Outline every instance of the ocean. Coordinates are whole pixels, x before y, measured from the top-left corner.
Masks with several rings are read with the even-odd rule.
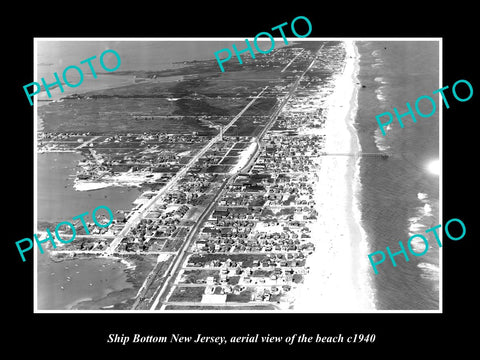
[[[361,199],[362,226],[366,231],[371,252],[380,250],[386,252],[387,260],[378,266],[378,275],[372,274],[376,297],[376,309],[381,310],[439,310],[439,264],[440,252],[432,234],[427,236],[430,247],[425,255],[416,257],[407,252],[410,262],[406,262],[402,255],[396,256],[397,267],[393,267],[388,257],[386,245],[394,252],[400,251],[399,240],[407,247],[407,241],[412,234],[425,234],[424,230],[439,224],[439,177],[429,169],[430,164],[439,159],[439,104],[438,97],[431,93],[441,87],[439,83],[439,46],[437,41],[360,41],[356,43],[360,56],[360,70],[358,78],[361,85],[358,98],[358,110],[355,124],[363,153],[387,153],[392,155],[386,159],[372,156],[363,156],[360,161]],[[436,101],[437,109],[434,115],[428,118],[417,117],[417,123],[412,123],[410,116],[404,119],[405,125],[403,130],[395,119],[383,137],[374,116],[397,107],[400,113],[407,112],[406,101],[413,105],[420,95],[431,95]],[[424,249],[424,243],[413,245],[418,253]]]

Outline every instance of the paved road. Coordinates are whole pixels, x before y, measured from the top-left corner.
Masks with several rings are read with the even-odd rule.
[[[206,146],[202,149],[173,177],[166,184],[157,194],[135,212],[129,219],[122,230],[117,235],[105,252],[107,255],[111,255],[115,250],[129,231],[136,226],[153,205],[183,177],[198,160],[202,156],[211,148],[213,144],[220,140],[220,135],[217,135],[208,142]],[[240,117],[263,93],[268,87],[267,86],[249,102],[224,128],[224,132],[228,130]]]
[[[208,207],[201,216],[201,222],[200,219],[192,230],[191,230],[187,239],[182,247],[181,253],[176,257],[174,268],[170,273],[169,277],[160,290],[150,310],[155,310],[159,303],[162,302],[165,292],[169,287],[172,280],[176,279],[178,271],[186,256],[191,242],[205,219],[206,215],[212,210],[213,206],[217,202],[221,195],[224,187],[231,182],[240,171],[229,177],[227,181],[222,184],[222,187]],[[297,88],[299,83],[305,74],[312,66],[315,62],[315,58],[307,68],[297,79],[291,87],[288,93],[284,97],[281,102],[271,115],[269,120],[259,135],[256,139],[257,145],[258,145],[255,152],[248,163],[241,170],[251,167],[253,164],[253,160],[259,155],[262,148],[262,144],[261,141],[266,133],[271,127],[290,98]],[[237,120],[268,87],[268,85],[230,122],[224,129],[224,132],[237,121]]]
[[[130,229],[135,226],[142,219],[144,215],[160,198],[164,194],[173,186],[177,183],[198,160],[206,152],[220,139],[220,134],[209,141],[209,143],[161,189],[157,195],[151,199],[132,215],[123,229],[112,242],[106,252],[106,254],[112,254]],[[196,234],[205,220],[205,219],[221,196],[226,185],[230,183],[240,171],[231,175],[221,186],[213,200],[205,210],[189,233],[186,240],[183,244],[171,267],[168,272],[167,278],[162,287],[159,291],[153,304],[149,310],[155,310],[159,303],[162,302],[165,295],[165,291],[170,287],[170,283],[177,277],[180,266],[184,261],[191,243]],[[298,78],[280,104],[270,117],[267,124],[256,139],[258,145],[254,155],[242,170],[252,166],[253,160],[260,154],[261,148],[261,140],[265,134],[271,127],[285,105],[296,89],[300,81],[316,60],[313,60],[307,68]],[[263,93],[269,87],[266,86],[222,129],[224,134],[243,114]]]
[[[294,288],[298,286],[298,284],[294,283],[287,283],[283,282],[273,283],[269,282],[261,283],[255,282],[257,283],[244,283],[238,284],[239,286],[250,287],[278,287],[276,288],[286,285],[290,286],[290,288]],[[182,283],[180,284],[175,284],[176,287],[202,287],[215,286],[219,286],[219,284],[210,284],[202,283],[204,284],[186,283]]]
[[[183,264],[185,258],[191,242],[200,228],[200,225],[204,223],[205,218],[210,212],[222,194],[225,185],[230,184],[236,176],[239,173],[245,169],[252,166],[252,161],[260,154],[261,148],[261,141],[266,132],[270,129],[273,124],[278,117],[283,108],[295,91],[300,81],[314,63],[314,59],[307,68],[298,78],[294,83],[288,93],[284,97],[281,102],[271,115],[267,124],[256,139],[258,145],[255,152],[248,163],[239,171],[236,173],[231,175],[228,180],[223,183],[221,188],[216,195],[214,201],[211,202],[209,206],[202,215],[201,218],[190,232],[186,242],[183,244],[181,252],[175,260],[175,265],[173,269],[170,273],[169,277],[158,294],[150,310],[155,310],[159,303],[163,301],[163,296],[169,287],[172,280],[176,279],[180,265]],[[261,94],[265,91],[267,86],[225,127],[224,132],[228,129]]]
[[[230,302],[226,303],[213,303],[191,302],[167,302],[163,304],[166,306],[170,305],[179,306],[191,306],[210,307],[214,306],[231,307],[260,306],[264,307],[267,306],[272,306],[276,309],[280,309],[279,304],[271,302],[261,302],[257,301],[245,302]]]
[[[131,228],[137,225],[138,223],[150,209],[160,198],[164,194],[181,179],[203,154],[209,150],[211,146],[221,139],[220,134],[210,140],[208,144],[195,156],[191,159],[189,163],[180,170],[159,192],[156,196],[151,199],[132,215],[125,226],[112,242],[106,252],[106,254],[111,255]],[[194,236],[205,219],[205,216],[210,212],[222,193],[227,181],[225,181],[221,186],[214,199],[205,210],[189,233],[178,254],[167,271],[167,278],[159,292],[154,303],[151,308],[153,311],[160,300],[171,281],[176,278],[176,273],[178,269],[179,265],[183,263],[186,253]],[[223,132],[227,131],[242,115],[263,93],[268,87],[266,86],[224,127]],[[144,283],[142,287],[146,284]]]
[[[174,265],[168,273],[167,278],[159,292],[150,310],[155,310],[159,302],[161,302],[165,294],[165,291],[170,287],[170,283],[175,280],[182,265],[185,259],[188,254],[188,250],[193,239],[201,227],[222,194],[224,189],[228,182],[226,179],[222,185],[221,185],[214,198],[199,218],[194,226],[189,233],[173,263]]]

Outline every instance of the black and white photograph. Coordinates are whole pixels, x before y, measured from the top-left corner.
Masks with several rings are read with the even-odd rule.
[[[440,143],[439,109],[442,105],[441,94],[431,94],[439,88],[441,39],[348,39],[269,38],[263,39],[198,40],[36,39],[37,79],[42,79],[36,99],[37,121],[37,239],[45,253],[35,252],[37,310],[242,311],[365,312],[380,310],[441,310],[439,282],[441,254],[433,232],[424,232],[439,223]],[[413,99],[425,97],[410,105],[396,99]],[[53,73],[64,75],[56,85]],[[212,52],[227,56],[210,59]],[[384,112],[378,123],[370,120]]]
[[[5,255],[4,300],[7,352],[32,347],[41,356],[112,357],[121,358],[178,356],[199,358],[237,356],[280,358],[310,356],[325,358],[401,355],[436,357],[451,347],[461,355],[473,349],[478,331],[470,327],[477,306],[475,294],[478,246],[475,221],[478,87],[474,10],[460,5],[332,3],[259,4],[225,3],[163,4],[77,4],[75,10],[51,3],[30,5],[12,14],[14,26],[4,21],[4,133]]]

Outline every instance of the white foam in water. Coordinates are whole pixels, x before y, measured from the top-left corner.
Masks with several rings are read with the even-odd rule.
[[[380,83],[383,85],[387,84],[388,82],[383,79],[385,78],[381,77],[377,77],[373,80]]]
[[[349,184],[345,175],[350,171],[349,157],[334,156],[321,158],[322,168],[314,189],[318,215],[318,221],[312,224],[312,234],[318,234],[318,240],[315,244],[315,252],[306,259],[310,271],[305,277],[303,285],[294,289],[294,300],[293,309],[298,311],[345,312],[360,312],[375,309],[375,298],[367,254],[372,251],[368,246],[365,233],[361,227],[358,200],[355,196],[359,190],[358,175],[359,177],[358,158],[353,177],[353,194],[349,194],[345,189]],[[359,149],[358,137],[354,143],[351,137],[355,135],[352,124],[357,108],[357,94],[358,88],[354,86],[358,70],[356,61],[357,55],[353,42],[345,42],[346,57],[347,61],[343,73],[336,76],[334,90],[327,100],[327,112],[325,126],[325,132],[329,134],[325,144],[325,152],[346,153]],[[348,99],[350,106],[345,106]],[[339,181],[331,181],[337,177]]]
[[[417,197],[424,205],[416,207],[416,216],[409,218],[409,236],[412,236],[416,234],[420,234],[428,238],[425,233],[428,227],[424,224],[427,217],[433,216],[432,209],[427,193],[418,192]],[[439,266],[428,262],[422,262],[417,265],[421,271],[421,277],[428,280],[434,281],[437,284],[435,285],[438,289],[439,270]],[[425,242],[419,237],[415,237],[411,242],[412,250],[418,253],[422,253],[425,249]],[[431,251],[432,244],[429,240],[429,249],[427,253]]]
[[[440,270],[438,265],[436,265],[429,263],[423,262],[416,265],[422,270],[421,277],[425,279],[433,281],[436,285],[435,286],[438,290],[438,283]]]
[[[427,227],[421,222],[427,217],[433,216],[432,212],[432,208],[427,199],[429,197],[423,193],[418,193],[417,197],[425,204],[416,208],[416,212],[417,212],[416,216],[412,217],[408,220],[410,224],[409,229],[409,236],[423,232]]]
[[[423,232],[427,227],[421,222],[427,217],[432,216],[432,208],[429,202],[427,193],[417,193],[417,197],[424,205],[416,208],[416,216],[410,218],[409,221],[410,224],[409,229],[409,236]]]
[[[388,151],[392,148],[387,144],[386,136],[383,136],[383,135],[381,131],[378,127],[375,131],[375,142],[377,147],[379,151],[384,152]],[[389,125],[385,128],[384,127],[386,134],[391,129],[390,125]]]
[[[431,207],[428,203],[424,205],[424,212],[425,216],[429,216],[432,215],[432,209]]]
[[[426,228],[427,227],[419,222],[420,221],[422,217],[413,217],[409,219],[410,224],[409,229],[409,236],[423,232],[424,228]]]
[[[375,61],[375,63],[370,66],[373,68],[374,68],[382,66],[384,62],[382,58],[376,58]]]
[[[418,199],[423,200],[427,198],[429,196],[425,193],[421,193],[420,191],[417,195]]]
[[[424,241],[419,237],[414,237],[410,243],[410,244],[413,250],[417,253],[421,253],[425,250],[426,246]]]
[[[361,235],[361,239],[358,244],[359,246],[359,252],[365,254],[370,253],[368,237],[366,232],[361,225],[361,209],[360,200],[362,189],[361,191],[362,185],[360,179],[360,158],[358,158],[356,162],[353,184],[353,195],[354,193],[352,211],[356,223],[360,225],[359,228]],[[375,300],[375,295],[373,291],[369,292],[364,290],[363,296],[368,299],[368,302],[372,308],[374,308]],[[361,266],[357,269],[363,274],[363,279],[367,278],[370,270],[370,266],[366,262],[362,262],[363,266]],[[357,136],[357,145],[360,150],[360,142]],[[372,288],[373,285],[370,282],[368,288]]]
[[[383,94],[383,92],[382,87],[379,87],[379,88],[375,90],[376,96],[379,101],[385,101],[386,98],[385,97]],[[389,124],[388,126],[390,126]]]
[[[376,145],[379,151],[384,152],[388,152],[391,148],[387,143],[387,139],[388,133],[392,128],[391,124],[390,124],[383,128],[385,132],[387,135],[384,136],[379,126],[375,131],[375,137],[374,135]],[[377,99],[381,102],[385,102],[386,98],[382,90],[383,86],[380,86],[379,88],[375,90],[376,95]],[[382,82],[383,84],[383,78],[379,77],[378,77],[374,79],[378,82]]]

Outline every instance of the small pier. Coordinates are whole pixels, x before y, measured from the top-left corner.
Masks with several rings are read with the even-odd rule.
[[[383,159],[388,159],[388,158],[393,155],[390,153],[370,153],[362,152],[359,152],[355,153],[322,153],[319,155],[324,156],[366,156],[379,157]]]

